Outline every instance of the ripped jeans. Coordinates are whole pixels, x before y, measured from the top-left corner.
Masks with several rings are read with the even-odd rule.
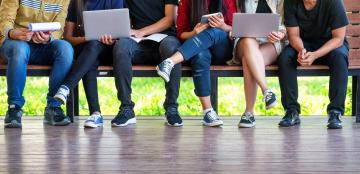
[[[226,64],[226,61],[232,59],[233,47],[232,41],[228,38],[228,33],[221,29],[215,28],[209,28],[191,38],[184,42],[182,46],[177,49],[183,56],[185,61],[190,61],[192,68],[193,79],[195,87],[195,94],[199,97],[205,97],[210,96],[211,92],[210,69],[210,65],[222,65]]]

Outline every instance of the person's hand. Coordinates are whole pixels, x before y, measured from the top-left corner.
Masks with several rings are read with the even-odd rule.
[[[114,41],[111,35],[105,35],[101,36],[101,37],[99,41],[104,44],[107,45],[113,45],[115,43],[115,39]]]
[[[225,28],[227,24],[225,23],[223,15],[219,16],[217,15],[213,15],[215,16],[209,16],[208,21],[209,21],[208,23],[211,27],[216,28],[220,28],[224,30],[225,30]]]
[[[51,33],[49,32],[35,32],[32,37],[32,42],[33,42],[37,44],[44,44],[49,42],[50,41]]]
[[[234,37],[232,35],[232,31],[230,31],[229,34],[229,38],[232,42],[234,39]]]
[[[9,35],[10,39],[17,40],[27,41],[27,42],[31,40],[33,36],[34,33],[29,31],[28,29],[23,28],[19,28],[17,29],[13,29],[9,31]]]
[[[318,57],[316,53],[317,52],[307,52],[304,57],[303,59],[298,59],[298,63],[299,62],[301,66],[311,66],[313,63]]]
[[[201,33],[203,31],[209,27],[209,25],[207,24],[198,23],[194,28],[193,31],[197,34]]]
[[[145,33],[140,30],[136,30],[132,29],[131,32],[131,36],[132,36],[136,38],[143,38],[145,35]]]
[[[268,37],[268,41],[272,43],[278,42],[280,41],[285,37],[285,33],[280,31],[274,31],[270,33]]]
[[[298,52],[298,57],[297,55],[298,59],[304,59],[305,57],[305,53],[306,55],[307,51],[304,47],[302,50]]]

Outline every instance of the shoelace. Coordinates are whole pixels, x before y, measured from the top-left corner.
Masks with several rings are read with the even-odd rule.
[[[341,114],[340,113],[332,112],[330,114],[330,118],[332,119],[336,118],[341,121]]]
[[[247,113],[245,113],[241,118],[246,120],[250,120],[250,119],[252,115],[251,115]]]
[[[273,93],[269,91],[270,92],[266,92],[264,97],[264,101],[267,102],[270,100],[271,100]]]
[[[90,118],[89,116],[88,121],[92,121],[95,122],[97,117],[99,116],[97,115],[90,115]]]
[[[171,74],[169,73],[173,67],[172,63],[168,61],[164,61],[164,65],[163,63],[164,68],[166,71],[166,73]]]
[[[295,111],[293,111],[289,110],[291,111],[286,111],[284,118],[285,119],[294,117],[295,113]]]
[[[59,121],[63,119],[65,115],[64,114],[61,108],[60,107],[56,107],[54,108],[53,108],[55,113],[54,120],[55,120]]]
[[[173,107],[167,109],[167,113],[172,116],[172,115],[176,115],[178,112],[177,113],[177,108]]]
[[[209,111],[207,115],[209,116],[210,120],[214,121],[219,119],[217,115],[214,111]]]
[[[128,108],[121,108],[119,114],[115,117],[119,118],[122,117],[126,117],[131,114],[132,110]]]

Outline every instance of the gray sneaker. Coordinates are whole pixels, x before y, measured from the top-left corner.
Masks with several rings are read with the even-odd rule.
[[[160,63],[160,64],[156,66],[157,74],[163,79],[167,82],[171,81],[170,80],[170,78],[171,70],[172,70],[174,65],[171,61],[167,60],[164,60],[164,61]]]
[[[212,111],[208,111],[204,116],[203,121],[203,125],[211,127],[215,127],[222,126],[223,124],[223,122],[218,115],[213,109]]]
[[[46,107],[45,109],[44,120],[44,124],[46,124],[54,126],[65,126],[70,124],[71,122],[69,117],[65,115],[61,107]]]

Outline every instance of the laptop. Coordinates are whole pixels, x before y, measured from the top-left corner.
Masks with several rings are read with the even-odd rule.
[[[269,33],[273,31],[278,31],[279,27],[279,25],[280,15],[276,14],[259,13],[257,14],[235,13],[233,17],[233,21],[232,32],[233,37],[252,37],[257,38],[268,37]]]
[[[123,37],[130,37],[130,26],[129,9],[112,9],[111,10],[107,10],[85,11],[83,13],[84,22],[85,38],[87,40],[99,40],[102,35],[108,34],[112,35],[113,38],[116,39]]]

